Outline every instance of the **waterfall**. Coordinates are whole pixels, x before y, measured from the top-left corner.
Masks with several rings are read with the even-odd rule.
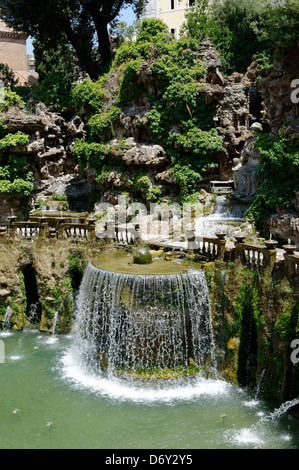
[[[256,396],[257,398],[260,394],[262,389],[262,386],[264,378],[266,371],[266,367],[261,373],[257,384],[256,392]]]
[[[226,195],[220,195],[216,197],[216,203],[214,212],[208,216],[200,217],[196,220],[195,225],[196,234],[199,236],[215,236],[215,232],[220,231],[224,231],[229,234],[235,229],[235,225],[242,221],[243,218],[248,207],[248,204],[232,202],[227,200]]]
[[[214,345],[208,288],[204,272],[194,272],[186,274],[156,275],[135,275],[104,271],[95,267],[90,262],[85,271],[77,300],[75,325],[77,342],[77,347],[80,351],[85,364],[98,370],[107,369],[109,375],[128,371],[135,372],[152,368],[159,369],[169,368],[173,370],[189,366],[190,357],[200,369],[208,363],[215,371]]]
[[[8,305],[6,309],[6,310],[3,322],[3,330],[5,330],[9,329],[10,323],[10,319],[12,311],[12,308]]]
[[[56,328],[58,317],[58,311],[56,311],[54,316],[52,330],[52,334],[55,335]]]

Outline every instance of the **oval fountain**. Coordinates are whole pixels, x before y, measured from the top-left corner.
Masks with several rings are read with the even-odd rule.
[[[185,260],[169,261],[160,258],[146,264],[140,264],[134,260],[132,254],[123,250],[106,250],[103,254],[90,262],[87,267],[80,288],[76,309],[74,345],[67,358],[69,376],[75,373],[80,380],[108,393],[112,391],[122,396],[154,399],[172,396],[182,397],[202,393],[202,386],[206,389],[210,380],[211,391],[222,390],[227,385],[216,378],[216,364],[214,354],[214,344],[208,285],[203,270],[195,269],[195,264]]]

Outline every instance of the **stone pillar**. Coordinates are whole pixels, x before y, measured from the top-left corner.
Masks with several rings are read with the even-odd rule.
[[[43,222],[40,224],[39,235],[40,240],[45,240],[49,238],[49,227],[47,222]]]
[[[107,221],[105,225],[106,237],[106,243],[113,243],[115,238],[115,230],[114,221]]]
[[[95,220],[91,219],[87,221],[87,239],[88,243],[92,243],[95,242],[96,238],[95,227]]]
[[[17,237],[17,223],[15,222],[11,222],[9,226],[9,240],[14,241]]]
[[[294,251],[297,249],[296,245],[284,245],[283,248],[285,251],[284,255],[285,263],[285,275],[289,278],[293,278],[295,275],[295,264],[293,260]]]
[[[278,242],[273,240],[274,241],[270,240],[269,241],[265,241],[266,248],[263,249],[263,257],[264,255],[263,266],[264,268],[268,268],[272,270],[274,266],[275,260],[276,262],[277,253],[276,246]]]
[[[60,222],[62,223],[59,223],[57,230],[58,235],[58,239],[61,240],[65,239],[66,237],[65,229],[65,225],[64,222]]]
[[[226,242],[225,237],[227,234],[223,232],[224,233],[217,232],[216,235],[218,240],[214,243],[217,245],[218,252],[217,254],[218,259],[224,260],[224,257],[226,246]]]
[[[243,265],[244,264],[246,260],[245,261],[244,253],[242,245],[244,242],[246,237],[243,235],[236,235],[234,244],[235,244],[236,255],[236,259],[240,258],[240,259]]]

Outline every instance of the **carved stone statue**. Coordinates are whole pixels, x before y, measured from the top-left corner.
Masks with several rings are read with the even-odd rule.
[[[262,131],[262,126],[258,123],[254,123],[250,129],[253,135],[245,144],[241,154],[241,159],[234,159],[233,175],[234,185],[234,196],[245,201],[251,201],[256,197],[261,181],[259,176],[256,171],[259,165],[260,155],[259,150],[254,146],[259,135]]]

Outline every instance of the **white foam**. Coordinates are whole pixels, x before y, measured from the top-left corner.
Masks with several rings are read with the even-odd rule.
[[[9,331],[4,331],[0,332],[0,338],[4,338],[9,337],[13,335],[13,333]]]
[[[147,386],[140,388],[136,385],[123,383],[121,380],[104,378],[97,374],[88,372],[81,367],[75,359],[71,352],[67,352],[62,359],[62,373],[64,377],[72,381],[75,385],[109,397],[113,399],[123,400],[150,402],[159,402],[157,401],[170,402],[176,400],[188,400],[202,395],[213,396],[226,395],[231,388],[231,385],[224,382],[225,381],[200,378],[193,379],[189,384],[179,385],[176,387],[168,385],[163,388],[158,388]]]
[[[21,359],[24,357],[21,355],[12,355],[8,357],[10,358],[8,359],[14,360],[12,361],[16,361]]]
[[[243,429],[236,431],[230,438],[230,440],[234,441],[236,444],[241,445],[264,445],[264,442],[254,429],[247,428],[243,428]]]
[[[251,401],[245,401],[244,404],[246,407],[252,408],[255,407],[259,404],[259,401],[257,400],[249,400]]]

